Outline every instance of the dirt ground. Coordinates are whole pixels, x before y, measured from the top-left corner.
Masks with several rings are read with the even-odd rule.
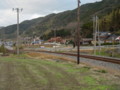
[[[35,59],[22,55],[18,57],[14,56],[6,57],[0,57],[0,90],[118,90],[120,89],[119,84],[120,86],[120,76],[114,75],[110,75],[109,73],[100,71],[101,70],[95,70],[90,67],[83,65],[77,65],[71,62],[58,61],[58,60],[55,61],[56,58],[53,59],[55,60],[50,59],[50,57],[49,55],[49,59],[45,58],[42,57],[44,56],[40,54],[38,59],[36,54],[36,58]],[[40,55],[42,58],[43,59],[40,59]],[[28,54],[31,55],[32,58],[32,54]]]

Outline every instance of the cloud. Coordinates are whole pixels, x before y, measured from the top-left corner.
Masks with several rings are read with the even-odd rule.
[[[2,0],[0,3],[0,26],[5,26],[16,23],[16,12],[14,12],[13,13],[12,8],[18,8],[16,7],[23,8],[23,12],[20,13],[20,22],[24,20],[31,19],[47,15],[47,14],[54,13],[62,12],[62,11],[75,9],[77,6],[77,0]],[[89,2],[90,2],[101,1],[99,0],[81,0],[82,4]]]
[[[13,11],[11,10],[8,9],[4,10],[0,10],[0,26],[8,25],[11,24],[15,23],[16,19],[15,21],[16,18],[16,15],[14,13],[10,13]]]
[[[32,15],[31,15],[29,19],[37,18],[40,17],[44,17],[46,15],[34,14]]]

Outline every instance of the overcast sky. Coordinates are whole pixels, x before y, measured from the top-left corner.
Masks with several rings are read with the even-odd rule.
[[[5,26],[13,24],[17,23],[16,22],[16,12],[11,10],[13,9],[11,8],[18,8],[16,7],[23,8],[23,10],[20,14],[20,22],[24,20],[29,20],[34,18],[41,17],[47,15],[51,13],[55,13],[62,12],[62,11],[75,9],[77,6],[77,0],[0,0],[0,26]],[[82,5],[83,4],[93,2],[100,1],[102,0],[81,0]]]

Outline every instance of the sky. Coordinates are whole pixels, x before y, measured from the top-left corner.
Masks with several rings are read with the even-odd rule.
[[[17,19],[16,15],[16,11],[12,11],[12,8],[23,8],[23,10],[24,11],[20,12],[20,22],[25,21],[23,20],[28,20],[33,19],[38,17],[42,17],[52,13],[57,13],[62,12],[68,10],[72,10],[76,8],[77,6],[77,0],[0,0],[0,26],[6,26],[10,25],[15,24]],[[81,0],[81,4],[96,2],[97,1],[102,1],[100,0]]]

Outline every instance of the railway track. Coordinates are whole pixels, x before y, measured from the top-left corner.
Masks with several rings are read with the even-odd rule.
[[[107,57],[94,56],[90,55],[80,55],[80,57],[94,60],[101,61],[108,62],[116,64],[119,64],[120,66],[120,59],[113,58]],[[67,53],[53,52],[49,51],[45,51],[33,50],[23,50],[29,52],[29,51],[36,52],[40,52],[49,53],[58,54],[72,56],[76,56],[77,58],[77,54]],[[15,51],[10,51],[13,52]]]
[[[101,61],[113,63],[115,64],[119,64],[120,66],[120,60],[118,59],[105,57],[96,56],[88,55],[80,55],[80,57],[89,59]],[[51,53],[65,55],[72,56],[76,56],[77,58],[77,54],[67,53],[54,52],[48,51],[36,51],[39,52]]]

